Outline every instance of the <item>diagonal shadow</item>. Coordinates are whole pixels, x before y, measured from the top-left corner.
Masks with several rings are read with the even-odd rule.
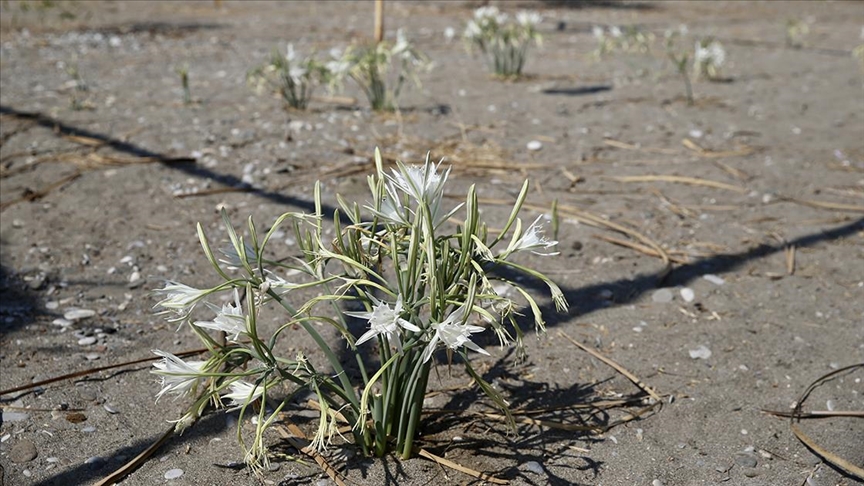
[[[242,180],[234,176],[226,174],[221,174],[195,164],[186,164],[168,163],[173,158],[164,154],[153,151],[131,143],[122,141],[107,135],[89,130],[75,127],[38,112],[23,112],[7,106],[0,105],[0,114],[12,116],[25,120],[30,120],[43,127],[59,132],[59,134],[86,137],[101,141],[107,146],[117,151],[140,157],[147,157],[158,161],[164,166],[181,171],[189,175],[208,179],[232,187],[249,187]],[[278,204],[294,206],[310,212],[314,211],[314,202],[284,194],[252,187],[247,191]],[[321,207],[326,217],[330,217],[337,208],[325,205]]]

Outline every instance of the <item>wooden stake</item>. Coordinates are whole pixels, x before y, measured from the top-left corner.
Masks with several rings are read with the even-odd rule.
[[[383,40],[384,34],[384,24],[383,20],[384,4],[384,0],[375,0],[375,17],[374,34],[375,42],[379,43]]]

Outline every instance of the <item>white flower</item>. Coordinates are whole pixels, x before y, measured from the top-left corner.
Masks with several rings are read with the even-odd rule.
[[[202,361],[192,361],[186,362],[174,355],[170,353],[158,350],[153,350],[154,354],[163,357],[162,361],[153,364],[158,369],[150,372],[161,376],[162,380],[161,384],[162,388],[156,396],[158,400],[163,395],[167,393],[174,393],[181,396],[190,391],[199,381],[202,377],[201,375],[206,362]]]
[[[379,301],[373,297],[370,297],[375,304],[371,312],[347,312],[344,314],[354,317],[368,320],[370,329],[365,333],[356,341],[355,346],[359,346],[365,342],[380,335],[384,335],[390,345],[395,347],[401,349],[401,341],[399,338],[399,328],[414,332],[421,332],[421,329],[400,317],[403,310],[403,304],[402,297],[400,294],[392,310],[387,303]]]
[[[726,55],[725,51],[720,43],[715,41],[713,41],[706,45],[701,42],[696,43],[694,55],[694,62],[697,64],[711,65],[718,68],[724,64]]]
[[[465,321],[468,310],[466,306],[467,302],[451,313],[444,321],[437,323],[433,323],[431,328],[435,329],[435,333],[425,349],[422,356],[423,362],[429,361],[439,341],[440,341],[449,349],[455,350],[464,346],[476,352],[488,355],[490,354],[479,346],[470,340],[470,335],[484,331],[483,327],[465,324]]]
[[[542,19],[541,15],[537,12],[533,11],[519,11],[516,16],[517,22],[521,25],[525,27],[533,27],[540,23]]]
[[[155,293],[164,295],[164,299],[157,303],[155,307],[164,309],[166,311],[175,312],[179,317],[175,320],[181,320],[188,316],[199,302],[207,295],[208,290],[201,290],[179,283],[171,281],[167,281],[165,287],[161,289],[157,289]]]
[[[596,39],[601,40],[604,38],[604,29],[600,26],[596,26],[596,25],[592,27],[592,34]]]
[[[622,32],[621,29],[617,26],[612,26],[610,27],[609,28],[609,32],[612,37],[618,38],[622,36]]]
[[[326,69],[336,76],[340,76],[346,73],[351,69],[351,65],[348,61],[344,60],[333,60],[326,63]]]
[[[479,21],[483,21],[487,19],[493,19],[497,18],[501,14],[498,8],[494,6],[484,6],[476,9],[474,15],[475,20]]]
[[[397,170],[393,169],[393,175],[388,177],[394,186],[410,196],[417,202],[425,202],[432,206],[443,196],[443,186],[449,174],[450,168],[442,174],[437,173],[438,166],[430,162],[428,158],[423,166],[404,166]]]
[[[520,236],[518,240],[511,244],[505,253],[510,253],[514,251],[518,251],[527,250],[539,255],[549,256],[559,254],[557,252],[542,253],[534,250],[543,249],[548,249],[557,245],[557,241],[546,239],[543,233],[543,226],[540,222],[544,215],[540,215],[525,232]]]
[[[300,84],[304,82],[304,78],[307,73],[307,69],[300,67],[291,67],[289,70],[289,76],[295,84]]]
[[[446,27],[444,31],[444,36],[447,41],[448,42],[452,41],[455,36],[455,29],[452,27]]]
[[[468,39],[476,39],[481,38],[482,34],[482,30],[478,24],[474,20],[470,20],[467,24],[463,36]]]
[[[246,319],[243,313],[238,291],[234,288],[234,304],[229,302],[222,306],[221,310],[212,304],[207,303],[216,313],[216,317],[211,321],[199,321],[193,322],[196,326],[225,332],[229,336],[228,339],[236,342],[241,334],[246,332]]]
[[[264,387],[251,384],[242,380],[237,380],[229,384],[231,392],[223,395],[223,398],[231,400],[233,405],[242,405],[251,403],[261,396],[264,391]]]
[[[287,50],[286,55],[285,57],[287,61],[292,62],[296,59],[296,54],[292,43],[287,44]]]
[[[410,57],[410,45],[404,33],[403,29],[397,29],[397,40],[396,44],[392,47],[391,54],[394,56]]]

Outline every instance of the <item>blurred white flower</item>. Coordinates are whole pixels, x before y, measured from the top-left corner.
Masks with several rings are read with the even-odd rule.
[[[454,39],[455,35],[455,29],[452,27],[446,27],[444,31],[444,36],[447,41],[447,42],[451,42]]]
[[[527,27],[533,27],[542,22],[542,16],[538,12],[532,11],[519,11],[516,16],[517,22],[521,25]]]
[[[216,317],[211,321],[199,321],[193,322],[196,326],[225,332],[228,336],[228,340],[236,342],[241,334],[246,332],[246,319],[243,313],[238,291],[234,288],[234,303],[229,302],[223,305],[221,309],[214,305],[208,302],[207,305],[216,312]]]
[[[346,73],[351,69],[351,65],[348,61],[344,60],[337,60],[328,61],[325,66],[327,70],[331,72],[335,76],[339,77]]]
[[[367,320],[371,328],[356,341],[355,345],[358,346],[382,334],[391,346],[401,350],[402,346],[399,329],[401,328],[412,332],[421,332],[421,329],[401,317],[403,310],[403,302],[402,297],[400,294],[392,309],[389,305],[370,296],[371,300],[375,304],[370,312],[345,312],[345,314],[354,317]]]
[[[703,46],[702,42],[697,42],[695,46],[694,58],[694,62],[698,64],[709,64],[715,67],[719,67],[723,65],[725,61],[726,54],[724,49],[720,43],[716,41],[713,41],[708,44]]]
[[[287,61],[292,62],[296,59],[296,54],[292,42],[287,45],[286,55],[285,57]]]
[[[486,19],[493,19],[499,16],[500,12],[498,8],[494,6],[483,6],[475,9],[474,16],[475,20],[482,21]]]
[[[404,33],[403,29],[397,29],[397,40],[392,49],[390,53],[394,56],[399,56],[404,54],[409,53],[410,45]]]
[[[529,227],[506,251],[508,254],[514,251],[520,251],[527,250],[539,255],[549,256],[558,254],[560,252],[554,252],[542,253],[535,250],[542,249],[549,249],[557,245],[557,241],[546,239],[543,234],[544,230],[541,221],[544,215],[540,215]]]
[[[471,20],[467,23],[465,31],[463,35],[465,38],[472,39],[476,39],[480,38],[482,34],[482,30],[478,23],[473,20]]]
[[[289,70],[289,76],[295,84],[301,84],[305,81],[304,78],[307,73],[307,69],[300,67],[291,67]]]
[[[251,384],[242,380],[236,380],[229,385],[231,391],[223,396],[224,399],[230,399],[233,405],[241,406],[250,404],[262,395],[264,391],[264,387]]]
[[[464,346],[476,352],[488,355],[490,354],[475,343],[470,340],[470,335],[484,331],[483,327],[465,324],[465,322],[469,310],[466,302],[452,313],[443,321],[439,323],[433,323],[431,328],[435,329],[435,333],[424,350],[422,357],[423,362],[427,362],[431,357],[439,341],[443,343],[448,349],[455,350]]]
[[[596,25],[592,27],[592,34],[596,39],[601,40],[604,38],[605,34],[604,33],[604,29],[600,26],[596,26]]]
[[[621,29],[617,26],[610,26],[608,30],[611,36],[617,38],[621,37],[622,33]]]
[[[172,393],[182,396],[189,392],[199,381],[206,362],[202,361],[193,361],[185,362],[173,354],[159,350],[153,350],[153,353],[163,358],[163,360],[152,365],[158,369],[150,372],[159,375],[162,379],[161,384],[162,388],[156,396],[158,400],[163,395],[167,393]]]

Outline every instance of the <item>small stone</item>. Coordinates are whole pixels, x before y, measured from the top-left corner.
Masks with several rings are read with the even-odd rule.
[[[82,434],[83,433],[92,433],[96,431],[97,430],[96,427],[92,426],[88,426],[81,429]]]
[[[63,318],[58,318],[54,320],[53,319],[52,324],[63,328],[65,328],[71,326],[74,322],[70,320]]]
[[[743,452],[741,453],[735,454],[735,463],[742,467],[755,467],[759,464],[759,460],[752,454],[743,453]]]
[[[96,353],[89,353],[84,356],[87,361],[93,361],[97,360],[101,358],[101,355],[100,355]]]
[[[165,472],[164,474],[164,478],[168,480],[170,480],[177,479],[183,476],[184,472],[182,469],[176,468],[175,469],[171,469]]]
[[[527,470],[536,474],[543,474],[544,472],[543,466],[538,462],[536,461],[529,461],[525,463],[525,466]]]
[[[752,468],[747,468],[749,469],[744,469],[743,472],[744,476],[751,478],[759,476],[762,472],[758,469]]]
[[[829,400],[826,401],[826,407],[828,411],[834,411],[835,409],[835,405],[834,401],[829,399]]]
[[[533,141],[528,142],[526,146],[528,150],[533,151],[538,151],[542,149],[542,144],[541,142],[536,140],[531,140]]]
[[[15,444],[12,448],[9,454],[10,460],[15,463],[23,463],[30,462],[38,456],[38,452],[34,443],[30,440],[24,439]]]
[[[120,412],[110,404],[106,402],[103,406],[103,408],[110,414],[116,414]]]
[[[703,275],[703,280],[704,279],[714,284],[719,286],[725,284],[725,280],[722,278],[712,274],[705,274],[707,275]]]
[[[76,387],[76,392],[80,399],[87,401],[94,401],[97,397],[95,391],[85,387]]]
[[[661,480],[657,479],[654,479],[651,484],[653,485],[651,486],[664,486],[664,484]]]
[[[47,301],[45,304],[45,308],[49,310],[56,310],[59,306],[59,302],[55,301]]]
[[[667,288],[663,288],[655,291],[652,295],[652,301],[656,303],[667,303],[673,301],[673,295],[671,291]]]
[[[91,337],[84,337],[78,340],[78,344],[82,346],[88,346],[96,343],[98,338],[94,337],[90,336]]]
[[[72,308],[67,310],[64,314],[64,318],[68,320],[73,321],[84,319],[94,316],[96,313],[95,311],[88,309],[84,309]]]
[[[29,419],[29,414],[21,412],[8,411],[4,410],[2,413],[2,423],[11,422],[18,422],[25,421]]]
[[[710,349],[703,345],[701,345],[697,348],[689,351],[689,356],[693,359],[702,359],[707,360],[713,355]]]
[[[93,469],[100,469],[105,465],[107,461],[103,458],[98,456],[93,456],[86,459],[84,463],[89,466]]]
[[[685,287],[680,289],[680,293],[682,297],[685,302],[692,302],[695,298],[695,294],[693,290],[687,287]]]

